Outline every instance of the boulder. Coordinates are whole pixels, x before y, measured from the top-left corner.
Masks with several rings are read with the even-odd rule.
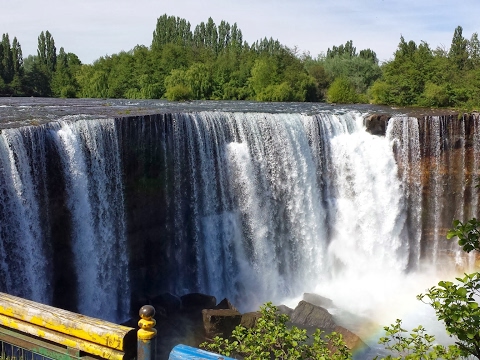
[[[365,126],[367,131],[373,135],[376,135],[385,136],[388,120],[390,119],[390,115],[380,114],[373,114],[365,118]]]
[[[226,298],[223,299],[223,300],[214,307],[214,309],[228,309],[238,311],[234,305]]]
[[[292,309],[285,305],[280,305],[278,306],[277,307],[278,311],[280,314],[284,314],[289,316],[290,319],[294,311],[294,309]]]
[[[341,326],[336,326],[332,331],[341,334],[346,345],[352,352],[360,351],[364,351],[369,348],[368,347],[362,340],[361,338],[354,333],[347,329]]]
[[[207,338],[212,339],[216,336],[220,336],[224,338],[228,338],[231,334],[235,327],[239,325],[242,319],[242,315],[238,311],[229,309],[203,309],[202,312],[205,334]]]
[[[246,328],[250,328],[254,327],[258,319],[263,315],[260,314],[262,313],[258,311],[256,312],[252,312],[246,313],[242,315],[241,324],[243,326]]]
[[[332,315],[325,309],[321,307],[314,305],[302,300],[299,303],[295,309],[290,319],[292,323],[305,326],[309,326],[319,328],[323,330],[336,328],[336,324],[334,320]]]
[[[216,304],[216,299],[214,296],[198,293],[190,293],[180,297],[182,304],[182,308],[185,312],[205,309],[211,309],[215,308]]]
[[[333,302],[331,299],[322,296],[317,294],[309,293],[304,293],[303,296],[303,300],[314,305],[322,307],[326,307],[330,308],[334,307]]]
[[[162,308],[165,310],[166,314],[172,314],[180,311],[182,306],[182,301],[179,297],[174,295],[170,293],[164,293],[159,295],[151,297],[149,300],[149,304],[153,306],[156,310]]]

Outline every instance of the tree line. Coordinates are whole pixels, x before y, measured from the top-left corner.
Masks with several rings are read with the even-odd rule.
[[[407,42],[402,36],[392,59],[380,64],[374,51],[370,49],[356,50],[352,41],[330,48],[315,58],[307,53],[299,53],[298,48],[288,48],[277,40],[264,38],[251,44],[243,40],[241,29],[222,20],[218,25],[210,18],[193,29],[187,20],[165,14],[158,18],[150,46],[140,45],[129,51],[101,57],[92,64],[83,64],[75,54],[66,52],[62,47],[57,54],[54,38],[48,31],[39,34],[37,54],[23,59],[20,44],[16,38],[10,43],[9,34],[3,34],[0,46],[0,96],[44,96],[67,97],[187,100],[193,99],[278,101],[327,101],[337,103],[368,103],[409,106],[476,108],[480,105],[480,43],[476,32],[467,40],[459,26],[455,29],[449,49],[438,47],[433,49],[424,41],[418,44],[411,40]]]

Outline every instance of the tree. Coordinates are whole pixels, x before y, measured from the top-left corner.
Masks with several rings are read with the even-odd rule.
[[[313,335],[313,342],[307,343],[311,340],[305,331],[294,326],[287,328],[288,316],[278,313],[278,309],[269,302],[260,308],[261,316],[253,327],[248,329],[240,325],[232,332],[231,339],[226,339],[216,336],[211,343],[203,343],[199,346],[227,356],[239,356],[245,360],[260,359],[287,359],[291,360],[298,359],[325,359],[338,360],[351,359],[352,357],[340,334],[334,333],[326,336],[329,343],[322,339],[322,332],[317,329]]]
[[[343,77],[337,77],[333,82],[327,91],[327,98],[329,102],[334,103],[354,103],[358,102],[358,96],[353,85],[347,78]]]
[[[163,46],[167,44],[174,44],[185,47],[191,45],[192,41],[191,24],[185,20],[179,17],[169,16],[166,13],[157,19],[156,29],[153,33],[153,37],[151,47],[152,49],[157,50],[162,49]]]
[[[58,55],[57,62],[57,67],[52,79],[52,91],[55,96],[62,97],[71,98],[75,97],[78,91],[79,86],[74,75],[75,71],[75,67],[81,65],[80,61],[78,59],[75,54],[66,54],[62,46]]]
[[[13,80],[15,73],[14,66],[13,55],[9,38],[9,34],[3,34],[2,39],[1,45],[2,49],[2,60],[1,58],[2,66],[2,73],[1,75],[5,83],[9,83]]]
[[[461,35],[463,30],[461,26],[458,26],[455,30],[449,52],[449,57],[453,63],[457,68],[461,70],[465,68],[468,58],[468,53],[467,49],[468,45],[468,40]]]
[[[352,40],[348,40],[344,45],[337,46],[333,46],[332,49],[328,48],[327,53],[327,58],[333,58],[338,56],[353,57],[357,56],[356,49],[353,45],[353,44]]]
[[[468,43],[468,52],[469,58],[473,68],[478,68],[480,64],[480,42],[478,38],[478,32],[477,34],[476,32],[472,34],[471,38]]]
[[[55,71],[56,67],[57,56],[56,51],[55,42],[52,36],[48,30],[44,34],[43,30],[38,37],[38,41],[37,56],[41,64],[44,64],[49,72],[52,73]]]
[[[165,78],[165,86],[166,90],[165,95],[167,99],[173,101],[188,100],[192,99],[194,95],[188,83],[186,71],[179,69],[175,69],[171,71],[170,75]]]
[[[254,65],[251,71],[251,76],[249,82],[256,95],[257,100],[262,100],[262,94],[269,85],[275,85],[277,78],[277,66],[273,58],[269,57],[265,57],[256,60]]]

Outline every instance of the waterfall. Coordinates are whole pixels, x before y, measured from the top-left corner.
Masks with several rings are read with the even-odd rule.
[[[69,245],[69,237],[62,237],[56,245],[51,243],[53,235],[57,228],[72,229],[71,240],[74,266],[75,270],[69,281],[76,284],[71,286],[77,293],[77,300],[74,308],[83,314],[114,321],[124,320],[128,312],[130,301],[126,233],[123,203],[122,173],[118,155],[119,149],[114,120],[97,120],[93,121],[64,121],[46,126],[3,130],[0,139],[0,212],[1,222],[0,249],[2,256],[0,267],[3,276],[0,282],[0,290],[45,303],[52,303],[54,278],[53,271],[54,255]],[[57,180],[52,186],[52,178],[55,158],[60,160],[63,180]],[[65,207],[55,206],[47,197],[54,198],[63,192],[61,183],[65,184]],[[54,225],[51,221],[52,216],[60,217],[59,213],[68,213],[67,222]],[[68,269],[56,268],[56,273],[68,272]],[[62,251],[60,256],[68,256],[69,251]]]
[[[421,250],[422,228],[421,213],[422,209],[421,160],[420,134],[419,130],[418,119],[411,117],[394,117],[390,119],[386,136],[391,143],[393,149],[397,156],[397,161],[404,197],[407,204],[408,213],[407,223],[410,254],[409,265],[410,269],[416,269],[420,266]]]
[[[373,136],[364,130],[362,114],[354,111],[303,113],[252,113],[207,111],[106,119],[64,118],[46,125],[2,130],[0,141],[0,290],[113,321],[125,320],[130,309],[130,301],[148,298],[163,292],[175,293],[202,292],[229,299],[242,310],[253,310],[266,301],[282,302],[316,290],[340,304],[357,305],[352,299],[378,300],[383,294],[363,293],[378,282],[399,288],[393,279],[424,273],[429,269],[467,268],[475,259],[466,259],[454,244],[443,239],[453,219],[474,217],[479,211],[479,191],[474,185],[479,172],[480,130],[478,118],[455,119],[438,116],[423,118],[396,116],[389,119],[386,136]]]
[[[174,292],[201,291],[220,297],[226,297],[246,308],[254,308],[266,300],[278,301],[312,289],[320,282],[341,276],[357,276],[386,268],[396,272],[404,271],[408,266],[409,246],[406,228],[406,207],[394,157],[388,139],[372,136],[364,131],[360,113],[337,115],[325,113],[319,115],[203,112],[144,119],[126,134],[142,131],[142,135],[127,141],[129,149],[148,149],[156,143],[153,156],[164,166],[155,170],[164,184],[160,191],[168,208],[164,217],[164,242],[174,244],[163,270],[174,275],[168,287]],[[153,134],[145,136],[144,129],[153,129]],[[153,172],[145,167],[144,174]]]
[[[34,136],[32,129],[13,129],[8,131],[3,131],[0,137],[0,252],[2,260],[0,262],[0,288],[5,291],[40,302],[50,302],[52,294],[50,290],[51,278],[51,267],[48,261],[48,245],[41,223],[49,216],[40,212],[45,192],[44,186],[45,172],[45,152],[41,142],[45,141],[43,132]]]
[[[62,122],[52,133],[61,155],[67,187],[68,207],[72,215],[73,241],[73,250],[80,300],[77,308],[83,314],[116,320],[129,310],[129,301],[126,245],[121,172],[118,155],[118,145],[113,121],[90,121],[82,120],[74,123]]]

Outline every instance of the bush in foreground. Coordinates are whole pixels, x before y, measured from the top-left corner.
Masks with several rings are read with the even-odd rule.
[[[215,337],[211,343],[206,342],[201,344],[202,348],[231,357],[247,359],[326,359],[336,360],[351,359],[351,355],[342,338],[341,334],[333,333],[326,336],[326,341],[322,337],[322,333],[318,328],[310,339],[305,330],[293,326],[287,327],[288,315],[278,314],[278,308],[267,302],[260,310],[262,315],[253,327],[248,329],[240,325],[233,331],[230,339]]]

